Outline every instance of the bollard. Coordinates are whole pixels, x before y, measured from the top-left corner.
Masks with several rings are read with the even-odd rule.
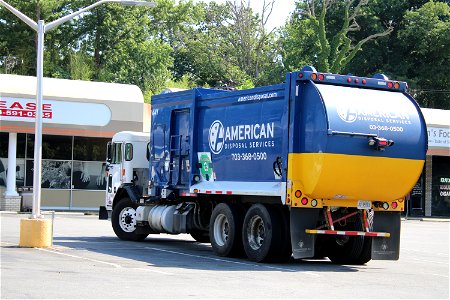
[[[19,247],[25,247],[46,248],[52,246],[52,220],[48,219],[38,218],[40,219],[21,219],[20,224],[20,236]]]

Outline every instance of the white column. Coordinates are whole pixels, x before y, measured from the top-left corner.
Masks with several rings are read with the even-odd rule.
[[[16,161],[17,137],[17,133],[9,133],[8,155],[7,176],[7,180],[6,187],[5,196],[18,196],[18,193],[16,191]]]

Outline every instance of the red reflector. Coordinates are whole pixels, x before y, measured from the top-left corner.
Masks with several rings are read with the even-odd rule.
[[[301,73],[298,75],[300,79],[301,78],[303,77],[303,73]]]
[[[308,204],[308,199],[304,197],[303,199],[302,197],[301,203],[304,205]]]
[[[362,84],[366,84],[367,82],[364,78],[362,81]]]
[[[391,207],[394,209],[396,209],[398,205],[397,202],[392,202]]]
[[[393,87],[393,83],[392,82],[388,82],[387,85],[390,89],[391,88]]]
[[[386,141],[379,141],[378,144],[380,146],[387,146],[388,142]]]
[[[319,74],[319,80],[324,80],[324,78],[325,78],[323,74]]]
[[[351,83],[352,81],[351,77],[350,79],[349,77],[347,80],[348,83]]]
[[[354,80],[355,83],[359,83],[359,80],[357,79]]]

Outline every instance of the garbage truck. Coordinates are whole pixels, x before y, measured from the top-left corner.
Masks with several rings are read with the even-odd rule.
[[[111,219],[113,230],[120,239],[138,241],[145,239],[150,234],[166,233],[171,234],[189,233],[197,242],[210,242],[214,253],[220,256],[245,256],[254,262],[279,262],[291,259],[328,258],[334,263],[360,265],[372,260],[399,260],[401,214],[405,206],[405,197],[415,184],[422,172],[428,143],[424,118],[415,100],[407,93],[407,83],[388,79],[384,74],[377,74],[370,78],[317,72],[314,67],[306,66],[301,71],[288,73],[284,83],[244,90],[223,90],[199,88],[152,96],[151,133],[118,132],[108,146],[107,171],[108,181],[106,203],[100,210],[100,219]]]

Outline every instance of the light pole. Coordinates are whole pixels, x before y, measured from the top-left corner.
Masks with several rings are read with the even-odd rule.
[[[42,148],[42,107],[43,87],[42,83],[43,75],[43,63],[44,41],[44,33],[53,29],[63,23],[70,20],[79,15],[99,5],[110,2],[133,6],[143,6],[152,7],[156,5],[156,3],[152,2],[129,0],[102,0],[70,14],[60,18],[47,24],[43,20],[39,20],[37,23],[24,14],[7,3],[3,0],[0,0],[0,4],[10,11],[34,30],[37,32],[38,39],[37,46],[37,74],[36,109],[35,132],[34,160],[33,183],[33,194],[32,219],[42,218],[40,209],[41,199]]]

